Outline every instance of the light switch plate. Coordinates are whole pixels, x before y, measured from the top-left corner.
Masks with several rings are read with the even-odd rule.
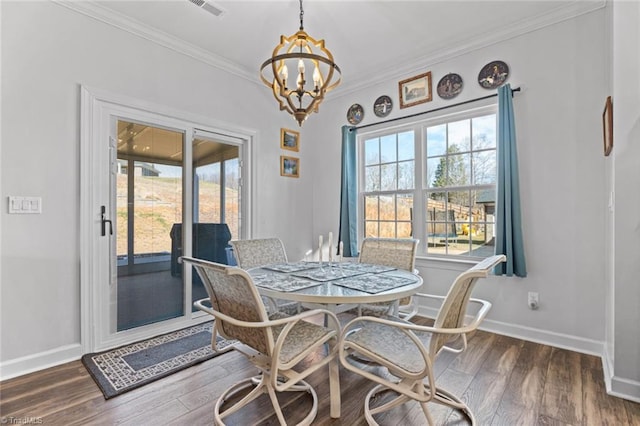
[[[41,197],[8,196],[8,214],[41,214],[42,210],[42,201]]]

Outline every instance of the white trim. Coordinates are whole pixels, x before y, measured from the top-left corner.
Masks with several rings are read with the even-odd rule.
[[[194,45],[162,31],[91,1],[77,1],[51,0],[55,3],[87,16],[165,47],[174,51],[185,55],[257,84],[261,85],[256,73],[245,69],[230,60]]]
[[[614,376],[614,369],[612,360],[605,344],[602,358],[602,363],[607,394],[640,403],[640,381],[636,381]]]
[[[485,34],[472,37],[462,40],[454,40],[436,50],[429,52],[420,58],[411,57],[394,60],[392,65],[385,69],[376,68],[368,74],[360,75],[357,82],[351,83],[347,86],[341,86],[331,93],[333,99],[357,92],[367,87],[395,80],[400,80],[408,75],[415,74],[416,70],[428,69],[435,64],[442,63],[491,45],[523,35],[597,10],[606,7],[606,0],[597,1],[574,1],[566,3],[551,11],[537,16],[527,18],[523,20],[501,28],[491,28]],[[408,64],[402,67],[397,64]]]
[[[77,360],[82,356],[82,349],[80,344],[73,344],[29,355],[0,363],[0,380],[6,380],[23,375]]]
[[[368,75],[359,75],[359,81],[338,87],[333,93],[333,98],[344,96],[376,84],[400,79],[401,76],[414,73],[415,69],[423,69],[502,41],[517,37],[572,18],[606,7],[606,0],[598,1],[574,1],[566,3],[549,12],[536,16],[527,18],[502,28],[491,28],[484,34],[462,40],[453,40],[448,44],[428,53],[420,58],[411,57],[394,61],[388,68],[372,70]],[[227,59],[131,18],[104,7],[92,1],[79,1],[51,0],[55,3],[64,7],[153,42],[240,77],[258,85],[262,85],[257,73]],[[397,65],[403,63],[409,64],[403,67]]]
[[[185,299],[185,314],[179,318],[116,333],[110,332],[115,327],[106,327],[109,317],[108,308],[103,302],[109,290],[105,285],[98,285],[108,273],[103,264],[93,261],[104,255],[105,247],[96,230],[100,221],[99,206],[108,204],[105,193],[95,188],[105,188],[105,171],[95,165],[105,163],[99,156],[104,156],[100,147],[109,132],[107,118],[113,116],[127,116],[185,131],[187,139],[191,137],[194,128],[212,133],[229,135],[241,142],[246,181],[242,187],[243,210],[243,226],[249,227],[243,232],[250,232],[255,219],[255,207],[251,201],[254,192],[250,183],[254,181],[250,172],[254,156],[253,145],[257,131],[222,123],[214,119],[89,87],[81,86],[81,187],[80,191],[81,223],[80,247],[81,311],[81,337],[82,353],[100,351],[193,324],[196,319],[190,308],[189,297]]]

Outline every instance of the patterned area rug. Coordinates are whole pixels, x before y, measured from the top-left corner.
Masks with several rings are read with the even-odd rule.
[[[211,333],[213,322],[208,322],[199,325],[190,327],[118,348],[103,352],[83,355],[81,360],[101,390],[105,398],[108,399],[149,383],[201,362],[205,361],[230,350],[235,341],[229,341],[217,335],[217,352],[213,351],[211,345]]]

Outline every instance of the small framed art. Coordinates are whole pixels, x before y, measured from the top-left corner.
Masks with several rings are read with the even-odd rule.
[[[281,148],[293,151],[299,151],[300,136],[299,132],[289,129],[281,128],[281,132],[280,137],[281,141]]]
[[[432,100],[431,79],[431,72],[428,72],[403,80],[398,83],[399,89],[400,109],[431,101]]]
[[[612,99],[609,95],[606,100],[605,105],[602,116],[603,133],[604,149],[604,155],[608,157],[611,152],[613,147],[613,122]]]
[[[300,170],[300,159],[295,157],[284,156],[280,156],[280,172],[281,176],[298,178]]]

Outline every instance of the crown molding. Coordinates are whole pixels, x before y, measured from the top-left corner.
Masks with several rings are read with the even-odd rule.
[[[398,61],[394,61],[394,65],[382,69],[378,68],[370,73],[359,76],[357,82],[344,83],[333,91],[331,99],[335,99],[380,83],[397,80],[420,69],[434,65],[491,45],[517,37],[540,29],[605,7],[608,0],[574,0],[545,13],[499,28],[493,28],[482,35],[474,37],[471,41],[460,39],[430,52],[419,58],[409,57]],[[153,42],[261,86],[259,78],[253,70],[248,70],[236,63],[150,26],[104,7],[93,1],[50,0],[55,3],[102,22]],[[398,67],[397,63],[406,63],[406,66]]]
[[[50,0],[55,3],[82,14],[165,47],[232,74],[255,83],[260,82],[254,73],[223,57],[215,54],[141,22],[102,6],[92,0],[81,1],[59,0]]]
[[[399,80],[420,70],[494,44],[508,40],[600,9],[606,6],[607,0],[575,0],[565,5],[562,5],[548,12],[513,23],[500,28],[494,28],[481,35],[475,37],[470,41],[462,40],[455,40],[448,44],[430,52],[419,58],[409,57],[395,61],[393,65],[381,69],[377,68],[369,74],[359,76],[359,81],[342,86],[333,91],[331,99],[335,99],[380,83]],[[397,63],[406,63],[406,66],[399,67]]]

